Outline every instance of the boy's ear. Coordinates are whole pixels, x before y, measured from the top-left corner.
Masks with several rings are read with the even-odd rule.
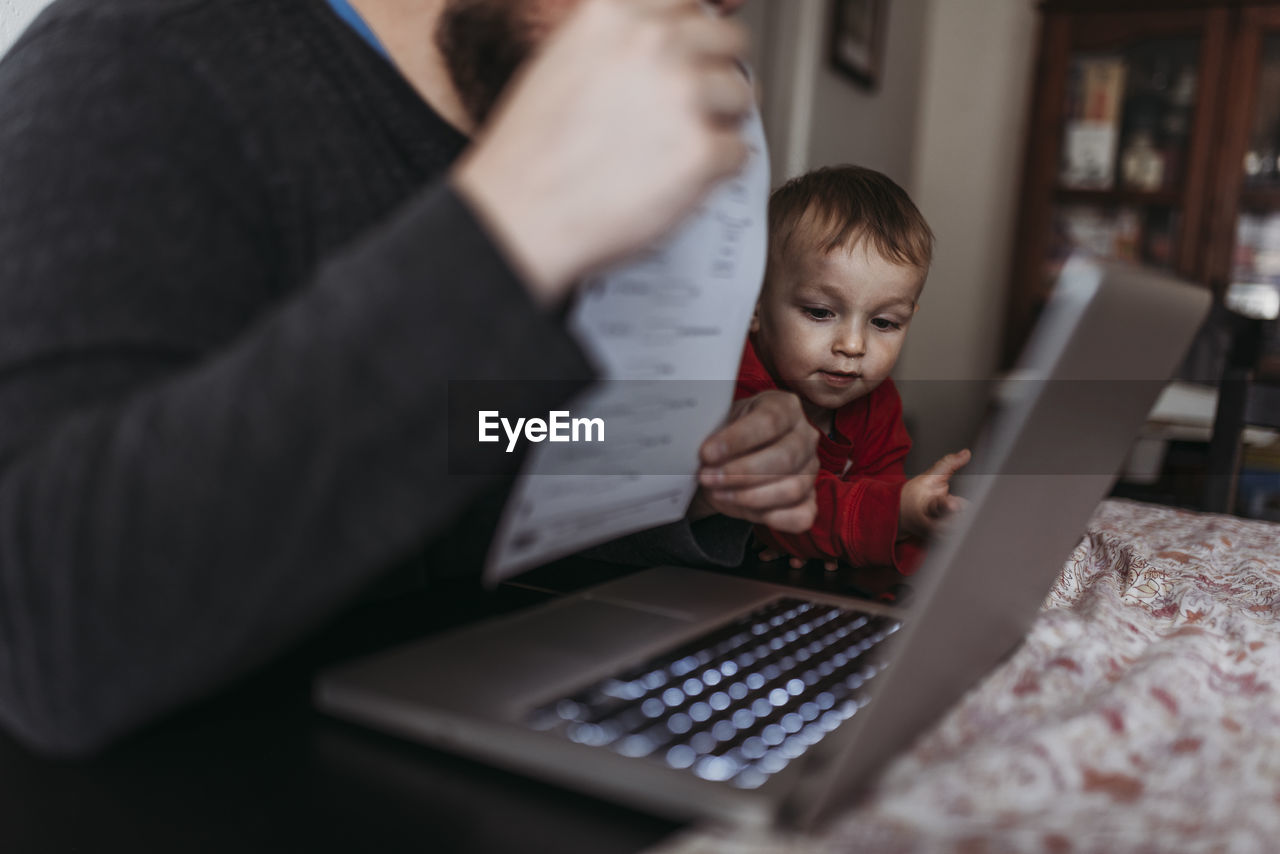
[[[754,334],[758,333],[760,327],[759,312],[759,303],[757,302],[754,307],[749,327],[749,333]]]

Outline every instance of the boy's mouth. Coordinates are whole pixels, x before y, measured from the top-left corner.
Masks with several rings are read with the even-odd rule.
[[[821,370],[819,373],[825,382],[829,385],[836,387],[843,387],[851,384],[860,378],[860,373],[854,372],[842,372]]]

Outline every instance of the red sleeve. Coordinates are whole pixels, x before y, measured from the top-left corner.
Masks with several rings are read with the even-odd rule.
[[[830,472],[820,471],[815,485],[818,513],[813,528],[802,534],[789,534],[771,530],[760,529],[761,539],[779,551],[802,558],[837,558],[854,566],[875,565],[897,565],[896,546],[900,491],[905,481],[878,477],[858,477],[846,482]]]
[[[842,477],[824,468],[819,474],[815,485],[818,511],[815,523],[807,533],[796,535],[759,528],[757,533],[766,544],[781,552],[807,559],[834,557],[853,566],[892,566],[904,575],[912,573],[919,564],[922,549],[912,540],[898,541],[898,521],[901,491],[906,481],[904,460],[912,444],[903,424],[901,402],[893,386],[887,382],[882,394],[878,392],[857,438],[850,471]]]

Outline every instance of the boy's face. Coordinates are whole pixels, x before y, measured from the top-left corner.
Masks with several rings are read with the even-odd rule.
[[[862,241],[826,254],[797,246],[773,269],[752,321],[753,342],[763,363],[784,386],[800,395],[811,420],[823,422],[825,414],[873,391],[890,373],[897,360],[924,281],[924,270],[887,260]]]

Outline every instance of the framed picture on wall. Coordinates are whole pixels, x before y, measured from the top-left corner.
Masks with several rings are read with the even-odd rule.
[[[831,42],[831,62],[836,69],[866,89],[873,89],[878,85],[883,61],[883,49],[888,0],[833,0],[833,18]]]

